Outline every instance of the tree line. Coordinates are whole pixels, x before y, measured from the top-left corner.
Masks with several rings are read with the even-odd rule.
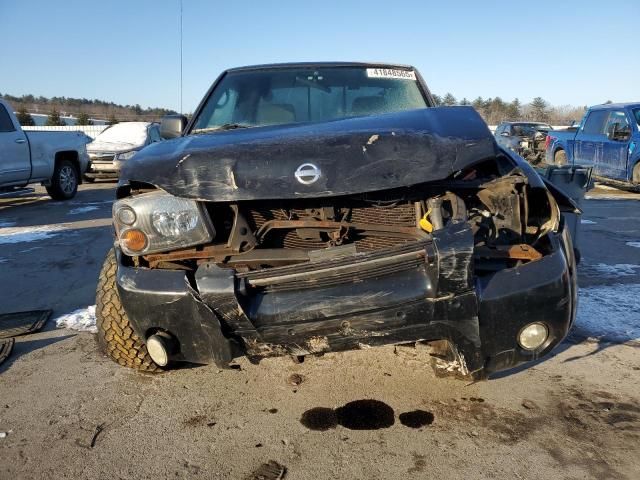
[[[91,118],[105,119],[109,125],[120,121],[159,121],[164,115],[177,113],[173,110],[162,108],[143,108],[139,105],[123,105],[96,99],[91,100],[84,98],[58,97],[48,98],[29,94],[19,97],[7,94],[0,94],[0,97],[10,102],[17,112],[21,125],[35,125],[33,119],[28,112],[42,112],[48,115],[46,125],[66,125],[61,118],[63,114],[75,116],[77,125],[91,125]],[[443,96],[433,95],[436,103],[443,106],[472,105],[489,125],[495,125],[503,121],[516,121],[521,120],[547,122],[553,125],[569,125],[573,121],[581,119],[587,107],[563,106],[553,106],[540,97],[536,97],[529,103],[523,104],[516,98],[508,103],[499,97],[487,98],[478,97],[471,101],[465,98],[458,100],[450,92]]]
[[[46,125],[52,126],[65,125],[61,117],[66,115],[75,117],[77,125],[89,125],[93,122],[89,118],[105,119],[109,125],[121,121],[159,121],[164,115],[177,113],[169,109],[156,107],[148,108],[142,108],[139,104],[131,105],[123,105],[96,99],[64,97],[50,97],[36,96],[29,94],[18,97],[13,95],[0,93],[0,97],[9,102],[16,111],[21,125],[34,125],[35,123],[29,112],[36,113],[43,113],[48,115]]]
[[[568,105],[562,106],[552,106],[541,97],[537,97],[527,104],[522,104],[517,97],[510,102],[505,101],[498,97],[484,99],[478,96],[473,102],[465,98],[458,100],[450,92],[443,96],[433,95],[438,106],[472,105],[489,125],[496,125],[503,121],[516,121],[520,120],[546,122],[555,125],[570,125],[572,121],[579,121],[588,107],[577,107]]]

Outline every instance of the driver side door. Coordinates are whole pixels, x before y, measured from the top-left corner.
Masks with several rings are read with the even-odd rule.
[[[604,142],[602,159],[596,165],[596,172],[606,177],[624,180],[626,179],[626,175],[629,146],[631,135],[631,124],[624,110],[612,110],[609,115],[605,130],[607,138]]]
[[[574,164],[584,166],[594,166],[597,171],[597,166],[601,161],[604,142],[606,138],[604,131],[605,123],[608,116],[608,111],[603,109],[592,110],[588,113],[584,123],[577,133],[575,138],[574,157]]]
[[[3,104],[0,104],[0,186],[5,185],[12,185],[27,182],[31,175],[31,168],[29,144],[25,134],[20,128],[15,125],[9,113]]]

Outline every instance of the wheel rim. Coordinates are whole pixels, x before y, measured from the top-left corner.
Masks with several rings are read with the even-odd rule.
[[[76,186],[76,177],[75,172],[73,168],[69,166],[65,166],[61,168],[59,177],[61,190],[66,194],[72,194]]]

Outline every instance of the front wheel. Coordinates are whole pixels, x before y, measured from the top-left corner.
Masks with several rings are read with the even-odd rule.
[[[567,164],[567,159],[566,152],[563,150],[559,150],[555,153],[554,158],[554,162],[556,166],[563,166]]]
[[[117,262],[114,249],[111,249],[108,253],[100,273],[96,294],[96,320],[98,344],[102,351],[114,361],[120,365],[146,372],[158,372],[162,370],[152,360],[142,339],[134,332],[127,315],[121,303],[117,289],[116,280]]]
[[[46,187],[48,194],[55,200],[67,200],[73,198],[76,194],[78,187],[78,172],[74,164],[68,160],[61,160],[56,162],[52,179],[51,180],[51,185]]]

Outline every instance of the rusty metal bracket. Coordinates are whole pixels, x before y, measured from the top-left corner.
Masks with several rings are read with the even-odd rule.
[[[524,244],[519,244],[515,245],[509,245],[490,247],[477,247],[473,255],[477,258],[504,259],[522,260],[533,261],[541,259],[543,256],[540,252],[530,245]]]

